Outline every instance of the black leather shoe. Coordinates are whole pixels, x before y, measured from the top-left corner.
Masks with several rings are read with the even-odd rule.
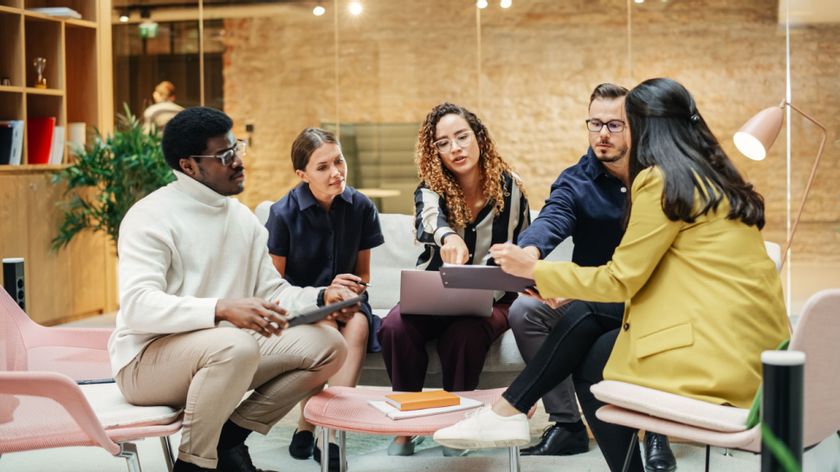
[[[247,446],[243,443],[230,449],[219,450],[218,455],[217,472],[276,472],[268,470],[258,469],[253,465]]]
[[[676,460],[669,443],[667,436],[649,432],[646,432],[644,437],[645,465],[646,472],[674,472],[676,469]]]
[[[173,472],[213,472],[217,469],[209,469],[203,468],[191,463],[183,461],[179,459],[173,464]]]
[[[329,472],[340,472],[340,449],[338,445],[334,443],[329,443],[328,448],[328,468]],[[313,458],[319,464],[321,464],[321,450],[316,443],[314,447]]]
[[[578,431],[572,432],[560,424],[556,423],[544,429],[540,442],[534,446],[521,450],[519,454],[523,456],[542,455],[571,455],[588,452],[589,448],[589,439],[585,428]]]
[[[289,453],[294,459],[305,460],[312,456],[314,446],[315,442],[313,433],[309,431],[299,431],[296,429],[293,435],[289,448]]]

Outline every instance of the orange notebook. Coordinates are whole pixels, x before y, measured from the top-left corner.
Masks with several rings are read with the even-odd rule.
[[[402,411],[408,411],[424,409],[460,405],[460,397],[451,393],[441,390],[435,390],[433,391],[398,393],[385,395],[387,403]]]

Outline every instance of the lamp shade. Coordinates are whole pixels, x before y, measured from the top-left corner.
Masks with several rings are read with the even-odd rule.
[[[780,131],[783,120],[783,107],[775,106],[762,110],[745,123],[734,136],[734,143],[738,150],[747,157],[754,160],[763,160],[766,156],[768,150],[772,146]]]

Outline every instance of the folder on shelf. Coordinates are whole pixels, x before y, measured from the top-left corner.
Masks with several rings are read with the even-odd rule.
[[[28,154],[28,164],[47,164],[49,161],[53,138],[53,134],[56,121],[56,117],[40,117],[36,118],[29,118],[27,121],[28,132],[27,136]]]
[[[459,405],[460,403],[460,397],[444,390],[434,390],[432,391],[397,393],[385,395],[387,403],[402,411],[408,411],[432,408],[436,408]]]
[[[65,147],[65,132],[63,126],[55,126],[54,129],[49,161],[49,164],[62,164]]]
[[[39,13],[54,17],[65,18],[82,19],[82,16],[79,12],[68,7],[38,7],[36,8],[27,8],[27,10],[32,12]]]
[[[23,143],[24,128],[22,120],[9,120],[5,121],[0,121],[0,165],[20,165]]]

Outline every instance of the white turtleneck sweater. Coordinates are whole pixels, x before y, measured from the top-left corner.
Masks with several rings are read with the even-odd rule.
[[[296,287],[283,280],[273,266],[267,251],[267,231],[248,208],[235,199],[223,196],[184,174],[176,171],[177,180],[140,200],[129,210],[121,224],[118,244],[120,309],[116,318],[116,328],[109,340],[109,351],[114,375],[135,358],[154,338],[165,335],[214,327],[215,307],[218,299],[257,297],[277,302],[292,313],[315,307],[318,289]]]

